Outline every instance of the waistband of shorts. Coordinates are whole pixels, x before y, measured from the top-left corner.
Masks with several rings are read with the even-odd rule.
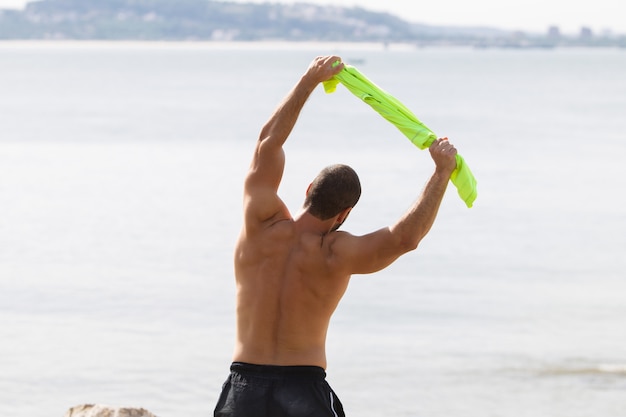
[[[294,366],[266,365],[254,364],[242,362],[233,362],[230,367],[230,370],[234,372],[252,374],[267,377],[285,377],[289,376],[294,377],[309,377],[326,378],[326,371],[321,367],[317,366],[301,365]]]

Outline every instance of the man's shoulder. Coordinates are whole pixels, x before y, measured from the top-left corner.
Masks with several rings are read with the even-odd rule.
[[[247,229],[254,230],[261,233],[270,229],[283,228],[290,223],[294,223],[289,211],[279,198],[278,203],[275,207],[266,207],[263,209],[258,206],[244,205],[244,225]]]
[[[333,231],[324,236],[322,244],[328,248],[330,254],[339,255],[347,251],[351,245],[351,241],[354,239],[354,235],[346,231]]]
[[[347,231],[339,230],[328,233],[326,236],[330,239],[334,241],[340,240],[338,241],[354,238],[354,235]]]
[[[256,229],[258,234],[270,234],[270,235],[287,233],[291,234],[295,233],[295,225],[293,219],[284,213],[277,213],[276,215],[263,221],[256,222]]]

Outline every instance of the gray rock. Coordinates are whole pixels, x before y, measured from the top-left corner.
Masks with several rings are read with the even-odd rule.
[[[83,404],[85,405],[80,405],[70,408],[66,413],[64,417],[156,417],[154,414],[147,410],[142,408],[132,408],[110,407],[105,405]]]

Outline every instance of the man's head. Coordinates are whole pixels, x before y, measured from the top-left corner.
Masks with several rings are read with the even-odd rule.
[[[347,165],[337,164],[326,167],[322,170],[313,181],[309,187],[304,204],[304,209],[317,218],[321,220],[327,220],[355,206],[360,197],[361,191],[361,186],[358,176],[354,170]]]

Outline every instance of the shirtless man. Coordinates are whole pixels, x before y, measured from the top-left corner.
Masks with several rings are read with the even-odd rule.
[[[343,68],[343,64],[332,67],[340,58],[336,56],[316,57],[303,75],[262,128],[244,186],[244,223],[236,246],[234,260],[237,291],[237,323],[236,342],[231,372],[223,387],[214,415],[218,417],[337,417],[345,415],[341,403],[326,381],[326,365],[325,340],[331,316],[347,288],[351,275],[373,273],[386,267],[403,254],[416,248],[433,224],[452,172],[456,166],[455,158],[456,150],[446,139],[437,139],[429,149],[436,168],[415,204],[392,226],[359,237],[338,230],[359,198],[361,190],[358,175],[344,164],[325,168],[310,185],[301,211],[294,218],[277,194],[284,168],[285,158],[283,147],[306,101],[318,84],[331,78]]]

